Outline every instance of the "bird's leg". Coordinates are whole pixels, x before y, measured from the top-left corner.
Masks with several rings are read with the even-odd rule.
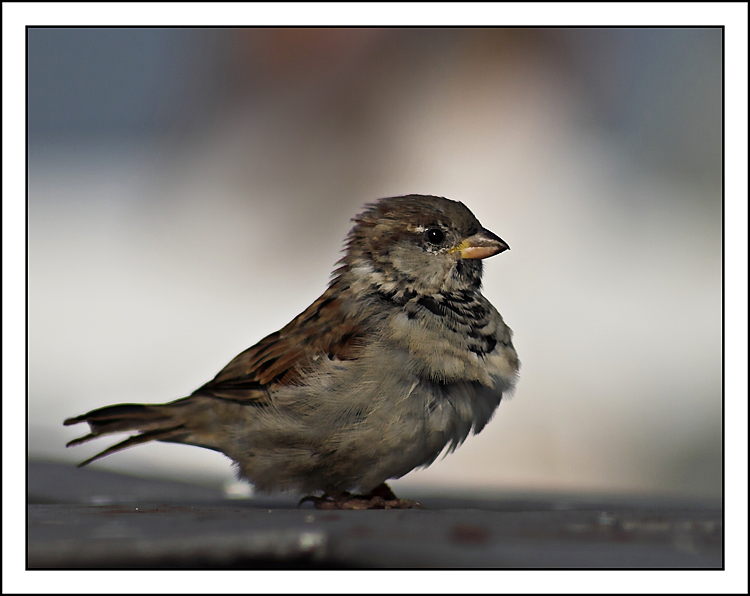
[[[304,497],[298,502],[298,507],[307,501],[312,502],[317,509],[339,509],[342,507],[337,507],[336,504],[353,497],[347,492],[339,493],[334,497],[325,492],[320,497],[309,495]]]
[[[353,495],[347,492],[339,493],[333,496],[324,493],[322,497],[307,496],[300,500],[300,506],[303,502],[312,501],[317,509],[328,510],[355,510],[378,509],[400,509],[423,508],[418,502],[404,499],[398,499],[388,485],[383,483],[366,495]]]
[[[421,504],[415,501],[397,498],[390,487],[385,483],[383,483],[361,498],[371,504],[371,508],[401,509],[422,508]]]

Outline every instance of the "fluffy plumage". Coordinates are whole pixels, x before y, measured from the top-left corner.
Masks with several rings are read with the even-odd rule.
[[[109,433],[136,431],[135,435],[80,464],[85,464],[128,447],[152,440],[190,444],[223,452],[236,463],[240,475],[262,491],[290,489],[310,493],[322,491],[331,499],[314,499],[317,506],[360,508],[383,505],[383,497],[390,506],[410,506],[410,502],[397,500],[383,483],[434,461],[444,448],[455,449],[471,432],[478,433],[489,422],[502,397],[514,387],[519,365],[509,329],[498,312],[481,293],[482,259],[507,249],[508,245],[483,227],[464,204],[439,197],[412,195],[382,199],[366,207],[347,236],[345,252],[325,293],[287,325],[238,355],[210,381],[185,398],[162,405],[126,404],[105,407],[65,421],[66,425],[87,421],[92,432],[69,443],[69,447]],[[349,490],[370,493],[371,499],[355,501]]]

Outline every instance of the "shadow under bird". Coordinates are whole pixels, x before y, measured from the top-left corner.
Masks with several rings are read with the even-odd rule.
[[[510,248],[502,239],[483,227],[464,204],[436,196],[411,195],[380,199],[355,217],[345,243],[345,252],[326,291],[289,324],[238,355],[210,381],[188,396],[165,404],[123,404],[107,406],[64,421],[65,425],[88,422],[90,433],[67,444],[73,446],[111,433],[132,432],[132,436],[79,464],[83,465],[126,448],[150,441],[181,443],[221,451],[234,461],[240,475],[260,491],[295,490],[322,509],[409,508],[419,503],[397,498],[385,482],[432,463],[446,447],[452,452],[471,432],[478,433],[489,422],[501,400],[514,388],[520,363],[511,341],[512,331],[481,292],[482,260]]]

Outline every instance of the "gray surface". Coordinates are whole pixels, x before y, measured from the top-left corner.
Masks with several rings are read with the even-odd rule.
[[[722,526],[719,506],[652,499],[575,498],[570,496],[505,497],[492,499],[420,498],[425,510],[316,511],[309,503],[298,509],[293,497],[227,500],[218,489],[142,479],[55,464],[29,463],[28,568],[37,568],[587,568],[719,568],[722,564]]]

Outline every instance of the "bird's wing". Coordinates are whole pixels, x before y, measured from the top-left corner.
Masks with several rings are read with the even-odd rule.
[[[193,393],[261,406],[269,404],[269,393],[278,387],[300,384],[304,371],[312,369],[321,358],[342,361],[357,360],[363,346],[364,334],[361,327],[343,316],[340,302],[342,298],[333,285],[307,309],[281,330],[271,334],[238,355],[211,380]]]

